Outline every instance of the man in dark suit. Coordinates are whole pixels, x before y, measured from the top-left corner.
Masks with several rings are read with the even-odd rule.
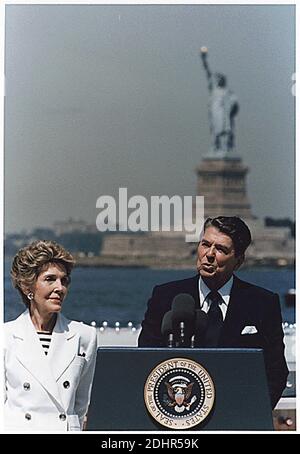
[[[152,296],[149,301],[138,342],[139,347],[166,347],[166,341],[161,333],[161,325],[164,314],[171,309],[173,300],[176,295],[184,293],[190,294],[194,299],[198,308],[207,313],[208,324],[200,347],[248,348],[263,348],[272,407],[273,409],[279,400],[286,385],[288,370],[284,354],[284,349],[281,310],[278,295],[262,288],[243,281],[237,278],[233,273],[243,264],[245,251],[251,242],[251,234],[246,224],[238,217],[221,217],[209,218],[205,221],[202,237],[198,246],[197,270],[199,274],[191,278],[167,283],[154,288]]]

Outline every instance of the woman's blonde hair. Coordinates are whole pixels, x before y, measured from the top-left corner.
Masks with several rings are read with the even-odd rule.
[[[52,263],[56,263],[64,266],[67,274],[69,276],[75,263],[75,261],[72,255],[60,245],[54,241],[46,240],[36,240],[18,251],[13,260],[11,271],[11,276],[14,287],[20,292],[23,302],[28,305],[28,299],[23,290],[25,288],[31,288],[46,265]]]

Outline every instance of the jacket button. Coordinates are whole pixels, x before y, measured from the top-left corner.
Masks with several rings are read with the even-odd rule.
[[[23,384],[24,391],[25,390],[30,390],[30,383],[26,382]]]
[[[25,415],[25,419],[30,420],[31,420],[31,414],[27,413]]]
[[[59,417],[60,420],[65,421],[66,419],[66,415],[64,414],[60,414]]]
[[[65,381],[64,383],[63,381],[63,387],[67,389],[68,388],[70,387],[70,382],[69,381]]]

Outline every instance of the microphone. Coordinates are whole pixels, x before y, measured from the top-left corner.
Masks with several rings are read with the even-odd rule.
[[[171,310],[164,314],[164,316],[162,320],[161,328],[161,332],[164,338],[168,337],[167,338],[167,346],[170,348],[174,347],[174,339],[172,322],[172,318],[173,314]]]
[[[202,347],[205,346],[205,336],[208,324],[208,317],[207,313],[206,313],[200,309],[196,309],[195,326],[194,346],[198,347]]]
[[[176,341],[177,339],[178,346],[190,346],[190,342],[191,338],[194,333],[195,325],[195,302],[193,298],[190,294],[183,293],[175,296],[172,303],[172,328]]]

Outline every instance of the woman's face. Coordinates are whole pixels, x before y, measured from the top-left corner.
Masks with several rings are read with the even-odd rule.
[[[61,309],[63,301],[67,294],[69,282],[70,280],[63,265],[55,263],[49,263],[49,265],[39,274],[32,290],[34,296],[30,304],[32,308],[35,306],[39,313],[42,314],[58,313]]]

